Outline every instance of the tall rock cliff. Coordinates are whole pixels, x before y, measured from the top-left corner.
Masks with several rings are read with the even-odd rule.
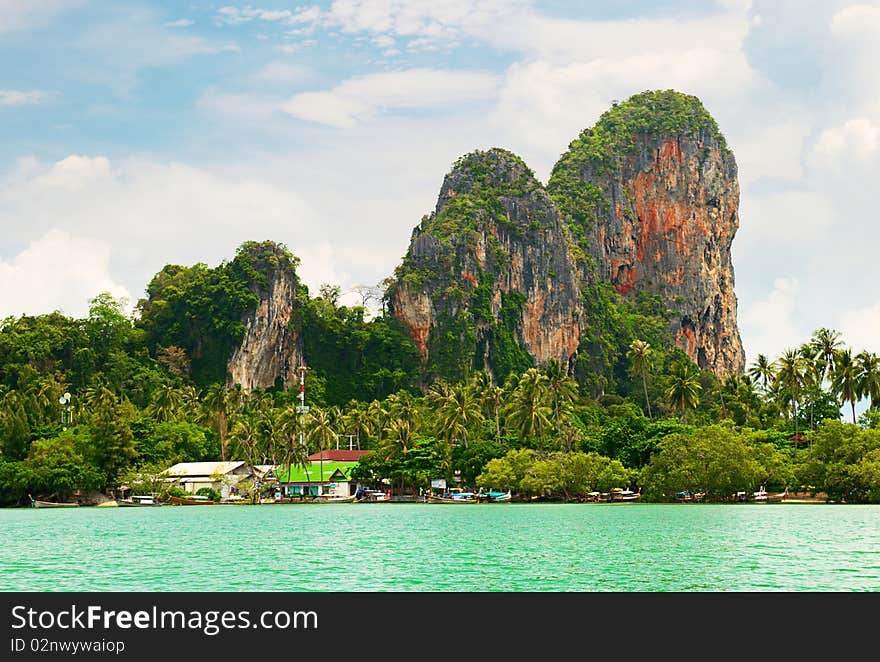
[[[620,295],[631,297],[641,293],[660,295],[673,314],[671,331],[678,345],[702,368],[721,374],[742,372],[744,356],[736,319],[737,307],[730,247],[738,226],[739,187],[735,160],[717,126],[698,99],[672,91],[643,92],[605,112],[595,126],[584,131],[556,163],[547,189],[566,219],[582,253],[579,265],[584,282],[596,279],[611,283]]]
[[[526,165],[514,154],[497,148],[484,152],[476,151],[461,158],[444,180],[434,212],[423,218],[412,234],[410,246],[388,294],[392,312],[404,322],[418,345],[427,380],[439,375],[452,380],[466,376],[473,369],[487,369],[497,380],[555,357],[566,366],[578,352],[582,310],[577,273],[570,252],[567,231],[551,199]]]
[[[274,386],[279,378],[284,388],[289,388],[298,382],[298,371],[303,359],[302,339],[294,319],[298,281],[295,271],[296,260],[282,247],[269,242],[258,244],[247,244],[235,260],[247,265],[246,281],[250,290],[260,298],[257,306],[243,315],[241,321],[246,330],[241,343],[233,352],[227,363],[228,382],[240,384],[246,393],[258,387],[267,388]]]

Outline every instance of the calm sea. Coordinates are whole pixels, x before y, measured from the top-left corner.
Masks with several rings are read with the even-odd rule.
[[[880,591],[880,506],[788,504],[689,505],[619,504],[515,504],[449,505],[390,503],[136,508],[0,509],[0,569],[4,591],[369,591],[392,592],[461,591],[620,592],[645,591]]]

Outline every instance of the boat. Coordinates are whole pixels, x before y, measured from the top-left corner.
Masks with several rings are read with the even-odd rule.
[[[505,492],[493,491],[480,492],[477,496],[480,501],[488,503],[499,503],[510,502],[512,498],[511,492],[509,490]]]
[[[313,501],[315,503],[353,503],[357,501],[357,494],[353,494],[348,496],[324,495],[315,497]]]
[[[382,503],[391,501],[391,489],[385,491],[377,490],[365,490],[361,492],[361,496],[355,501],[358,503]]]
[[[161,506],[162,502],[149,495],[136,495],[126,499],[118,499],[117,502],[119,506],[126,507],[146,507]]]
[[[475,504],[480,502],[476,494],[472,492],[456,492],[454,493],[448,493],[444,495],[427,494],[427,503],[458,504]]]
[[[634,501],[640,498],[640,489],[636,492],[629,489],[625,489],[613,488],[609,497],[609,501],[620,502],[625,502]]]
[[[171,505],[214,505],[215,502],[206,496],[194,495],[188,498],[177,497],[172,495],[170,498]]]
[[[759,490],[753,493],[753,498],[756,503],[763,503],[782,502],[787,494],[787,487],[782,493],[768,493],[762,485]]]
[[[79,507],[79,503],[54,502],[50,502],[37,500],[32,500],[32,506],[35,508],[60,508]]]

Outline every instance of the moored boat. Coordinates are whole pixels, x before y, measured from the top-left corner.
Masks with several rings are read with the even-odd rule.
[[[357,501],[357,494],[346,496],[342,496],[328,495],[315,497],[313,501],[315,503],[353,503]]]
[[[476,494],[471,492],[459,492],[443,495],[427,494],[427,503],[456,504],[475,504],[480,502]]]
[[[118,499],[117,502],[119,506],[126,507],[148,507],[161,506],[162,502],[149,495],[136,495],[126,499]]]
[[[38,500],[34,499],[30,494],[28,496],[31,502],[31,506],[35,508],[54,508],[75,507],[79,507],[79,502],[54,502]]]
[[[641,497],[640,489],[636,492],[629,489],[625,489],[613,488],[609,497],[609,501],[616,502],[628,502],[637,500]]]
[[[60,508],[79,507],[80,503],[51,502],[36,500],[32,500],[33,507],[38,508]]]
[[[194,495],[188,498],[177,497],[172,495],[170,498],[171,505],[214,505],[214,501],[205,496]]]
[[[386,503],[391,501],[391,490],[389,489],[384,491],[380,490],[364,490],[356,500],[357,503]]]

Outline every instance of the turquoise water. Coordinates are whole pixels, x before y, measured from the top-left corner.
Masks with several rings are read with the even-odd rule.
[[[544,592],[721,591],[880,591],[880,506],[790,504],[738,505],[578,504],[494,504],[465,506],[395,503],[136,508],[0,509],[0,574],[5,591],[539,591]]]

